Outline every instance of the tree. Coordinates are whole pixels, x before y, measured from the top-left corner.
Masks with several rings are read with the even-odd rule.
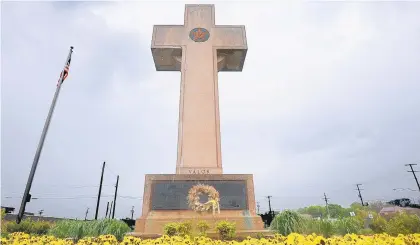
[[[312,217],[316,218],[320,217],[323,218],[327,217],[327,211],[325,206],[321,206],[317,205],[315,206],[311,206],[303,208],[298,210],[299,213],[311,215]],[[328,205],[328,209],[330,216],[330,218],[339,218],[348,217],[351,210],[352,209],[344,208],[340,205],[336,204],[330,204]]]
[[[320,217],[326,217],[326,211],[325,207],[317,205],[313,205],[315,206],[310,206],[303,208],[299,209],[298,212],[302,214],[305,214],[310,215],[315,218]]]
[[[350,216],[350,210],[342,207],[341,205],[335,204],[329,204],[328,207],[331,219],[332,218],[342,218]]]

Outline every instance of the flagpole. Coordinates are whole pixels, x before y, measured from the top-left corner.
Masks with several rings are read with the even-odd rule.
[[[22,200],[18,215],[16,221],[19,225],[23,217],[26,205],[26,203],[30,201],[31,195],[29,194],[36,170],[41,153],[44,143],[52,117],[62,84],[66,76],[64,71],[69,68],[71,57],[73,51],[73,47],[71,45],[69,53],[66,60],[64,69],[60,75],[60,77],[49,111],[48,115],[45,122],[44,126],[38,146],[34,157],[33,162],[25,190]]]

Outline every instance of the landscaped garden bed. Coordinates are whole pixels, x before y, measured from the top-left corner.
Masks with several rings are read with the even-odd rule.
[[[94,238],[85,238],[75,242],[70,239],[59,239],[52,236],[33,236],[23,233],[14,233],[6,237],[1,237],[1,244],[26,245],[32,244],[43,245],[51,244],[52,245],[71,245],[75,244],[82,245],[117,245],[122,244],[126,245],[131,244],[157,245],[161,244],[182,245],[193,245],[216,244],[222,245],[226,244],[261,245],[277,244],[288,245],[372,245],[415,245],[420,244],[420,234],[405,235],[401,235],[394,237],[384,234],[369,236],[364,236],[349,234],[342,237],[337,237],[325,238],[321,236],[313,235],[304,236],[294,233],[287,236],[277,235],[273,238],[268,239],[262,238],[261,239],[251,238],[246,239],[240,242],[236,241],[228,241],[214,240],[201,236],[197,237],[183,236],[163,236],[157,239],[142,239],[129,236],[124,237],[122,241],[118,241],[115,236],[109,235],[105,235]]]

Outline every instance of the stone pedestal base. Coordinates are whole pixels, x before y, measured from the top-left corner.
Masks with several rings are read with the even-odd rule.
[[[136,220],[135,230],[132,235],[152,238],[163,234],[165,224],[173,222],[180,222],[191,221],[194,228],[199,221],[205,221],[210,225],[209,236],[216,236],[215,229],[215,223],[225,220],[236,224],[237,235],[259,233],[267,233],[264,229],[264,224],[260,216],[256,214],[253,180],[252,175],[239,175],[235,174],[229,175],[175,175],[146,175],[143,202],[142,216]],[[221,208],[220,213],[198,213],[188,208],[186,197],[190,187],[198,183],[213,184],[219,192]]]
[[[137,218],[135,228],[135,233],[142,234],[163,234],[165,224],[173,222],[180,222],[191,221],[191,222],[195,228],[199,221],[206,221],[210,225],[209,234],[215,232],[215,228],[217,223],[224,220],[235,223],[237,231],[260,231],[264,230],[264,225],[261,217],[257,215],[250,215],[249,212],[241,211],[226,211],[222,210],[221,213],[216,215],[208,214],[199,215],[193,211],[170,211],[150,212],[148,216]]]

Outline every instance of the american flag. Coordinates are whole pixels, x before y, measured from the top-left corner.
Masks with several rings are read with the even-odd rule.
[[[71,60],[71,55],[67,62],[65,66],[63,71],[61,72],[60,77],[58,83],[60,83],[61,78],[62,80],[62,81],[61,85],[67,77],[69,73],[69,69]]]

